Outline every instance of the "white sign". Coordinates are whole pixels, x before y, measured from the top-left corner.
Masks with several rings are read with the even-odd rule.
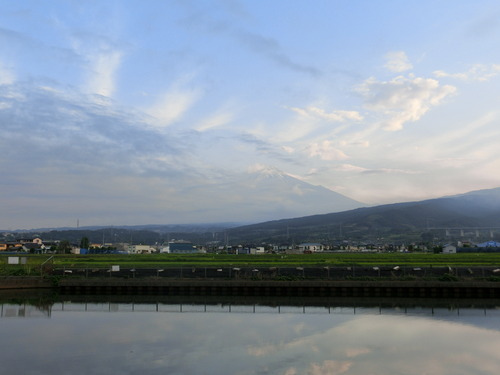
[[[19,257],[8,257],[8,264],[16,265],[19,264]]]
[[[111,271],[114,272],[119,272],[120,270],[120,266],[118,265],[112,265]]]

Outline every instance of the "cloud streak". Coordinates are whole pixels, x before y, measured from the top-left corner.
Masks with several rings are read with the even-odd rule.
[[[313,66],[300,63],[294,60],[284,52],[280,44],[274,39],[244,30],[235,29],[233,33],[229,34],[234,36],[236,40],[246,46],[251,50],[273,61],[281,66],[301,73],[305,73],[317,77],[323,75],[320,70]]]
[[[392,72],[400,73],[404,71],[411,70],[413,67],[406,54],[404,51],[393,51],[395,52],[390,52],[385,55],[386,62],[385,64],[385,68]]]
[[[416,122],[432,108],[438,105],[447,97],[456,92],[456,87],[449,85],[440,85],[439,81],[434,79],[410,76],[409,77],[399,76],[389,81],[379,81],[375,78],[371,78],[365,81],[358,89],[365,101],[366,108],[374,112],[383,116],[381,123],[384,129],[393,131],[402,129],[405,124],[409,122]]]
[[[328,112],[323,109],[313,106],[302,108],[292,107],[288,109],[302,116],[311,117],[316,117],[325,120],[335,122],[358,121],[363,120],[363,117],[359,112],[355,111],[339,110]]]
[[[440,78],[449,78],[461,80],[466,81],[473,81],[486,82],[492,79],[497,76],[500,72],[500,64],[493,64],[489,65],[481,64],[475,64],[465,72],[457,73],[448,73],[442,70],[438,70],[434,71],[435,77]]]
[[[164,94],[160,95],[155,104],[145,110],[156,119],[157,128],[168,126],[181,119],[192,107],[199,99],[202,95],[202,89],[190,87],[184,80],[180,80],[170,86]]]

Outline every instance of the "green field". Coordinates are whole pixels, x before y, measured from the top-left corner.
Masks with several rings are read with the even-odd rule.
[[[455,267],[462,266],[470,267],[477,266],[500,266],[500,253],[478,253],[444,254],[422,253],[319,253],[315,254],[304,254],[284,255],[276,254],[254,255],[202,254],[183,255],[173,254],[117,255],[18,255],[25,260],[25,264],[15,265],[8,265],[8,255],[0,256],[0,268],[3,274],[10,274],[14,270],[24,270],[29,272],[39,270],[41,264],[57,268],[67,267],[76,268],[108,268],[112,265],[120,265],[121,267],[146,268],[185,267],[299,267],[328,266],[332,267],[351,266],[393,266],[432,267],[447,266]]]

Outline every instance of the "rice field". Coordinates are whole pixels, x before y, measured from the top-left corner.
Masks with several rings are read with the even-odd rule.
[[[420,253],[315,253],[311,254],[288,254],[239,255],[219,254],[175,254],[97,255],[19,255],[20,261],[18,265],[8,265],[8,258],[15,255],[6,255],[0,256],[0,266],[2,270],[27,269],[39,269],[42,264],[48,265],[52,267],[93,268],[104,268],[113,265],[119,265],[123,267],[146,268],[189,267],[311,267],[374,266],[383,266],[434,267],[444,266],[457,267],[492,266],[500,266],[500,253],[470,253],[448,254]]]

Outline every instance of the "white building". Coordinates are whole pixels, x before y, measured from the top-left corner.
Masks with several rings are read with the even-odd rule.
[[[324,246],[322,244],[318,243],[303,243],[298,245],[300,251],[305,252],[315,252],[322,251],[324,250]]]
[[[445,244],[443,248],[442,253],[448,253],[446,254],[456,253],[456,247],[452,245],[448,244]]]
[[[128,245],[128,250],[127,248],[128,253],[135,254],[150,254],[156,252],[156,249],[148,245]]]

